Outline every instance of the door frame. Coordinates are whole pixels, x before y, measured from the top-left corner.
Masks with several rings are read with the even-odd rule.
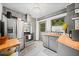
[[[43,21],[36,21],[36,40],[40,40],[40,32],[41,34],[40,29],[40,22],[45,22],[45,30],[46,28],[46,20],[41,20]]]

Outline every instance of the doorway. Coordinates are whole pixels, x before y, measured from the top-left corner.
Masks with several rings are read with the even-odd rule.
[[[42,41],[44,35],[46,30],[46,21],[42,21],[40,22],[39,23],[39,40]]]

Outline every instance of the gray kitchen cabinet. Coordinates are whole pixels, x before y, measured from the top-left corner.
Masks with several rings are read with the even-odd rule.
[[[58,51],[57,52],[58,56],[79,56],[79,50],[77,50],[68,46],[64,45],[66,44],[58,43]]]
[[[49,36],[48,39],[48,48],[52,50],[57,52],[58,46],[58,42],[57,41],[58,37],[56,36]]]
[[[43,46],[47,47],[48,49],[48,36],[44,35],[42,40],[43,42]]]

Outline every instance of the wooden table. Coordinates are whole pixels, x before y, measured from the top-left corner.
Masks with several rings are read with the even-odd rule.
[[[15,39],[9,39],[11,40],[7,40],[4,44],[0,45],[0,51],[4,50],[5,49],[12,48],[10,47],[15,47],[19,45],[20,45],[20,44],[19,40]]]

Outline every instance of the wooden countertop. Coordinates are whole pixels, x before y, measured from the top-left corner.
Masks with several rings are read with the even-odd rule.
[[[61,43],[74,49],[79,50],[79,42],[75,41],[74,41],[66,35],[61,35],[57,41]]]
[[[47,36],[61,36],[61,34],[55,33],[50,33],[52,34],[47,34]]]
[[[6,49],[17,46],[20,44],[19,40],[15,39],[12,39],[8,40],[3,44],[0,45],[0,51],[4,50],[5,49]]]

